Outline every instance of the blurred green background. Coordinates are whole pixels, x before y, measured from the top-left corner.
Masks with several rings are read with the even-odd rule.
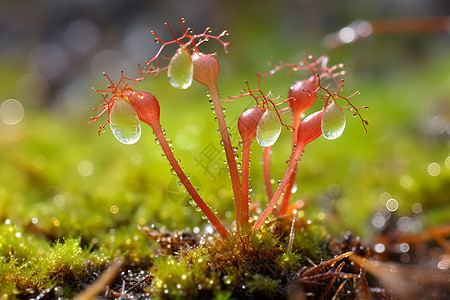
[[[210,25],[216,34],[229,29],[230,54],[225,55],[217,42],[212,41],[201,48],[205,53],[217,51],[221,69],[219,89],[223,98],[239,94],[246,80],[256,88],[257,73],[270,70],[269,62],[298,62],[306,52],[315,56],[329,55],[331,64],[344,63],[348,73],[343,95],[361,91],[352,101],[357,106],[369,105],[371,109],[361,112],[371,122],[366,134],[359,120],[347,115],[347,127],[342,137],[332,142],[321,138],[308,146],[300,166],[295,197],[306,202],[305,214],[307,218],[322,220],[337,234],[349,230],[368,238],[398,217],[400,230],[417,233],[425,227],[448,222],[450,215],[450,153],[449,149],[450,95],[450,40],[448,32],[376,35],[333,49],[327,48],[325,37],[358,19],[370,21],[391,18],[414,18],[450,15],[449,1],[287,1],[54,1],[48,0],[30,2],[4,1],[0,4],[0,100],[2,104],[0,130],[0,223],[26,234],[16,238],[41,236],[50,242],[58,239],[81,236],[83,244],[106,244],[114,250],[121,245],[139,245],[144,237],[136,227],[154,224],[173,230],[206,226],[206,221],[192,208],[174,203],[168,195],[173,177],[150,128],[143,124],[141,141],[131,146],[121,145],[109,131],[97,136],[98,124],[86,125],[102,97],[92,89],[104,89],[108,83],[102,72],[117,80],[122,69],[130,77],[137,76],[137,64],[152,58],[159,48],[149,31],[154,30],[165,41],[172,37],[163,22],[169,23],[176,34],[180,33],[180,19],[186,18],[186,26],[200,32]],[[234,218],[232,195],[221,152],[212,162],[201,161],[206,149],[219,149],[219,138],[204,87],[195,83],[188,90],[176,90],[169,85],[166,74],[140,82],[138,88],[147,89],[160,100],[162,123],[186,172],[198,179],[204,199],[228,225]],[[272,171],[275,182],[280,179],[287,166],[291,141],[290,133],[285,131],[273,149]],[[261,168],[262,151],[254,145],[252,156],[251,183],[255,200],[266,204]],[[286,99],[290,84],[306,75],[298,73],[288,77],[278,74],[262,88]],[[243,99],[223,104],[237,145],[234,120],[252,100]]]

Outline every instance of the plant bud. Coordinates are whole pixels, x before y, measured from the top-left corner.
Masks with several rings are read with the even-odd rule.
[[[298,128],[297,141],[299,145],[305,145],[314,140],[318,138],[322,133],[322,128],[321,126],[324,110],[321,110],[310,115],[303,120],[300,124]]]
[[[314,75],[308,79],[296,81],[290,88],[289,93],[289,103],[293,113],[300,115],[308,109],[314,102],[316,97],[315,93],[313,93],[316,89],[316,81]]]
[[[152,126],[160,123],[160,109],[159,104],[156,98],[151,94],[147,92],[139,91],[134,91],[129,94],[129,101],[133,106],[140,120]]]
[[[255,138],[257,134],[257,128],[260,120],[263,114],[263,109],[256,107],[247,110],[243,112],[240,116],[238,120],[238,124],[237,124],[239,132],[243,140],[251,140]]]
[[[193,64],[193,78],[198,82],[208,87],[212,85],[216,85],[219,73],[219,64],[217,60],[213,55],[209,54],[205,54],[195,50],[191,57]]]

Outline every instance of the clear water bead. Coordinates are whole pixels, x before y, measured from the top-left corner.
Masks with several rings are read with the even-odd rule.
[[[256,136],[258,144],[263,147],[268,147],[273,145],[277,140],[281,132],[282,127],[278,115],[274,112],[270,110],[266,110],[262,116],[258,124],[257,129],[257,136]]]
[[[184,47],[180,47],[170,61],[168,68],[168,74],[169,80],[172,86],[176,88],[182,89],[186,89],[191,85],[193,77],[193,65],[191,57],[188,50]]]
[[[342,110],[336,103],[336,101],[332,101],[332,103],[327,106],[324,111],[321,124],[323,135],[326,139],[331,140],[335,139],[341,136],[345,128],[346,122],[345,116]]]
[[[115,101],[110,114],[110,127],[114,135],[121,143],[130,145],[136,143],[140,139],[141,133],[140,121],[134,108],[129,102],[122,98],[117,98]]]

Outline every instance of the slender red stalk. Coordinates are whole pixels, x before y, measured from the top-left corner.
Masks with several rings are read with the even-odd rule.
[[[269,199],[271,199],[273,195],[271,180],[270,169],[270,168],[271,146],[264,148],[264,152],[263,169],[264,179],[266,188],[266,192],[268,196]]]
[[[242,164],[242,189],[241,214],[242,218],[241,223],[245,227],[248,223],[248,217],[249,219],[248,213],[249,191],[249,172],[250,152],[250,148],[252,140],[243,140]]]
[[[297,143],[297,134],[298,128],[300,124],[302,115],[314,102],[316,98],[315,92],[316,88],[316,84],[315,77],[311,76],[309,79],[303,80],[298,81],[292,85],[289,91],[289,103],[293,113],[293,126],[294,130],[293,135],[293,151],[294,153],[294,148]],[[290,200],[292,193],[292,189],[295,184],[297,171],[297,164],[293,171],[290,179],[285,190],[282,202],[278,211],[276,215],[285,215],[287,212]]]
[[[151,126],[155,135],[158,140],[163,151],[170,164],[192,198],[220,235],[224,238],[228,237],[228,232],[220,222],[211,210],[206,204],[191,183],[185,174],[174,156],[170,147],[167,142],[159,120],[159,115],[160,115],[158,102],[154,96],[146,92],[135,91],[129,94],[129,99],[136,111],[140,120]]]
[[[160,142],[161,147],[163,150],[166,157],[182,183],[195,202],[220,235],[224,238],[227,238],[228,232],[220,222],[215,215],[211,210],[206,204],[191,183],[179,165],[172,152],[164,136],[161,126],[152,126],[154,131],[155,135]]]
[[[300,124],[298,131],[297,144],[294,152],[291,158],[290,163],[286,171],[281,183],[278,187],[273,196],[269,202],[266,208],[254,225],[252,229],[256,230],[260,229],[263,224],[264,224],[265,220],[272,211],[275,206],[281,195],[285,189],[292,175],[300,157],[305,146],[310,142],[314,140],[319,137],[322,133],[321,124],[322,117],[324,111],[322,110],[311,115],[302,122]]]
[[[216,85],[212,85],[208,87],[208,89],[213,103],[218,124],[222,139],[225,152],[230,175],[235,202],[235,207],[236,219],[241,221],[237,222],[241,227],[245,226],[241,210],[243,200],[247,206],[247,200],[242,198],[242,189],[239,174],[235,157],[227,127],[225,120],[218,90]]]
[[[242,190],[236,161],[229,134],[225,119],[217,86],[217,80],[219,72],[219,65],[214,56],[206,54],[197,51],[192,55],[192,59],[194,67],[194,72],[193,76],[196,81],[206,86],[209,91],[214,108],[225,152],[231,180],[233,193],[235,201],[235,211],[238,228],[245,226],[244,218],[241,211],[243,206],[242,201],[245,201],[246,205],[248,205],[246,200],[242,199]]]
[[[248,217],[249,187],[249,178],[250,148],[252,140],[256,137],[257,133],[257,128],[260,120],[263,114],[263,109],[256,107],[247,110],[239,117],[237,126],[243,142],[242,170],[242,191],[241,214],[241,224],[245,227],[248,223]]]

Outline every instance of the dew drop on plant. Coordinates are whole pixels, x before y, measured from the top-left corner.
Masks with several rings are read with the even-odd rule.
[[[188,50],[184,47],[180,47],[170,61],[168,68],[168,74],[169,80],[172,86],[176,88],[182,89],[186,89],[191,85],[193,77],[193,65],[191,57]]]
[[[258,124],[257,129],[257,136],[256,136],[258,144],[263,147],[267,147],[271,146],[275,143],[279,136],[281,132],[281,123],[278,117],[277,113],[270,110],[266,110],[262,116]]]
[[[136,143],[139,139],[141,135],[141,131],[140,122],[136,112],[132,105],[129,102],[122,98],[117,98],[111,110],[110,119],[110,127],[115,137],[121,142],[125,144],[132,144]]]
[[[336,103],[336,101],[332,101],[332,103],[327,106],[324,111],[321,124],[322,128],[323,135],[326,139],[331,140],[335,139],[341,136],[345,128],[346,120],[344,114],[342,110]]]
[[[232,280],[230,276],[229,275],[225,275],[225,277],[224,275],[222,279],[224,283],[224,284],[228,285],[232,283]]]

